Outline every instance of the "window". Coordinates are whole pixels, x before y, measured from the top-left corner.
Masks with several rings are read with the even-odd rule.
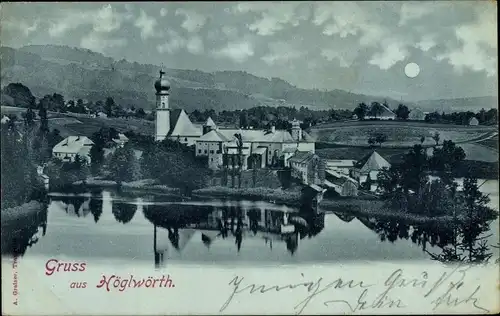
[[[188,141],[187,137],[183,140],[187,142]]]
[[[210,150],[210,154],[213,154],[214,152],[214,150]]]
[[[198,150],[198,152],[200,155],[202,151],[200,150],[202,149]]]
[[[204,153],[207,154],[207,150],[204,150]]]
[[[210,162],[213,162],[213,158],[209,159],[212,161]]]

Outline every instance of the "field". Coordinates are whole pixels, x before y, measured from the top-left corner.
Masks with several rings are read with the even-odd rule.
[[[332,144],[354,146],[368,146],[368,138],[377,133],[387,135],[388,139],[383,145],[387,147],[409,147],[420,143],[421,137],[425,137],[423,144],[425,146],[431,146],[435,143],[432,137],[437,131],[440,135],[440,140],[452,140],[456,143],[462,143],[480,139],[488,136],[495,131],[495,127],[487,126],[472,126],[433,124],[422,122],[375,121],[352,121],[327,124],[316,126],[311,130],[311,134],[319,142],[323,142]]]
[[[50,129],[57,129],[61,131],[61,136],[66,137],[70,135],[81,135],[90,137],[93,133],[97,131],[102,127],[112,127],[121,132],[125,132],[131,130],[137,133],[149,135],[154,135],[154,122],[132,118],[91,118],[85,114],[65,113],[49,112],[48,115]],[[15,114],[20,118],[22,113],[23,113],[27,110],[23,108],[9,107],[2,106],[1,110],[2,114]]]

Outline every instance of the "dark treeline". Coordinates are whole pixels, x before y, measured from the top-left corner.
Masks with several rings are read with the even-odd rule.
[[[475,117],[480,125],[490,125],[498,123],[498,109],[491,109],[487,111],[485,109],[481,109],[478,113],[470,112],[472,111],[462,112],[444,113],[434,112],[430,113],[425,116],[425,121],[432,123],[448,123],[460,125],[468,125],[471,118]]]
[[[63,113],[92,114],[104,113],[107,117],[135,117],[141,119],[154,120],[154,115],[146,113],[143,108],[137,108],[133,106],[125,106],[117,104],[112,97],[108,97],[103,101],[99,100],[95,102],[89,101],[85,101],[81,99],[66,101],[63,95],[56,93],[50,95],[46,95],[36,102],[36,98],[32,94],[29,88],[19,83],[11,83],[2,90],[3,94],[12,98],[12,102],[15,106],[34,109],[44,109],[48,111]],[[9,102],[2,100],[6,104]]]

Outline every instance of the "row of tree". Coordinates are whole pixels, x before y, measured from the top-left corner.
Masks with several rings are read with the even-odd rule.
[[[152,120],[154,116],[145,112],[143,108],[136,108],[133,106],[126,108],[116,103],[113,97],[107,97],[104,102],[100,100],[95,102],[89,101],[86,102],[81,99],[65,101],[64,96],[58,93],[48,94],[41,98],[37,103],[29,88],[20,83],[9,83],[3,90],[3,94],[12,98],[12,105],[25,108],[34,109],[44,109],[50,111],[64,113],[69,112],[83,114],[95,114],[100,112],[104,113],[109,117],[136,117],[142,119],[147,119]]]

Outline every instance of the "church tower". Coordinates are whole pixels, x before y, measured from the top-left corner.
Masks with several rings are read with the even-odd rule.
[[[155,141],[160,141],[166,138],[170,130],[170,120],[169,97],[170,83],[164,78],[165,72],[162,70],[160,70],[160,75],[159,79],[155,81],[156,97],[156,107],[155,130]]]

